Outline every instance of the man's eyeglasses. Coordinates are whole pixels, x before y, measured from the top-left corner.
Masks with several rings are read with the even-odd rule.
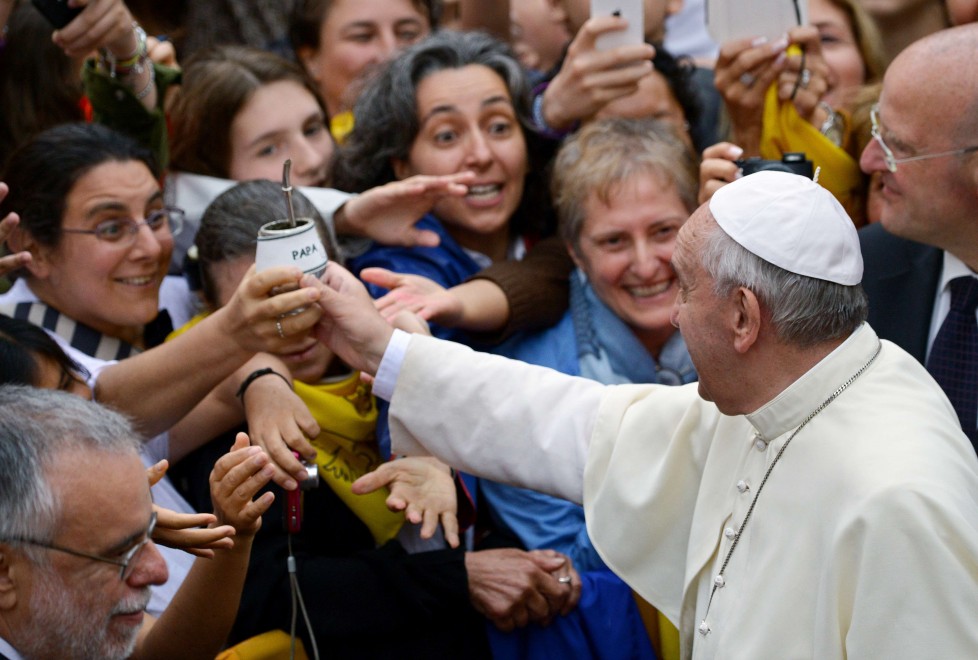
[[[883,152],[885,164],[890,172],[897,172],[897,164],[913,161],[960,155],[971,152],[978,151],[978,145],[947,151],[936,153],[919,155],[901,158],[896,158],[893,152],[884,141],[881,134],[879,119],[879,103],[873,105],[870,112],[871,126],[871,135],[877,142]]]
[[[185,218],[184,210],[174,207],[164,207],[149,214],[142,223],[129,218],[118,218],[103,221],[96,225],[94,229],[62,229],[67,233],[90,234],[95,235],[98,240],[121,246],[127,246],[132,244],[141,226],[146,225],[154,233],[168,230],[171,235],[176,235],[181,231]]]
[[[155,510],[151,516],[150,521],[145,534],[145,538],[120,557],[116,558],[109,558],[80,551],[49,543],[23,538],[2,539],[7,542],[24,544],[65,553],[75,556],[115,565],[120,566],[120,577],[122,581],[128,580],[134,570],[142,551],[150,541],[157,522],[157,514]]]

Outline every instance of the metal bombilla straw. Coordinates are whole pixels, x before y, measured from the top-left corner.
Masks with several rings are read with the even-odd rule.
[[[292,200],[292,193],[293,189],[291,185],[290,177],[291,165],[291,159],[287,159],[284,164],[283,171],[283,176],[282,189],[285,195],[287,205],[289,228],[296,228],[296,220]]]

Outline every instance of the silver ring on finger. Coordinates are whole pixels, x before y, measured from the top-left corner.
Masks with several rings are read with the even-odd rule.
[[[281,320],[276,318],[275,325],[278,334],[281,339],[286,339],[286,335],[281,324]]]
[[[571,575],[565,575],[557,578],[558,583],[563,584],[570,584],[572,580],[572,579]]]
[[[806,68],[802,70],[800,78],[800,86],[806,89],[811,81],[812,75],[810,70]]]
[[[745,87],[750,88],[755,84],[756,80],[755,76],[749,72],[743,72],[739,78],[739,82],[745,86]]]

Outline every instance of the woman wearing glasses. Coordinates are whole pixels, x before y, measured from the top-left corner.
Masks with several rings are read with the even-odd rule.
[[[11,289],[0,297],[0,312],[46,327],[93,374],[92,383],[101,367],[159,344],[173,328],[189,319],[193,301],[183,280],[166,276],[175,233],[180,230],[182,212],[163,206],[162,194],[150,155],[127,138],[97,124],[66,124],[41,133],[12,155],[4,176],[10,191],[0,204],[0,218],[16,211],[20,221],[7,238],[9,251],[31,253]],[[245,279],[231,310],[178,346],[148,351],[137,357],[145,366],[129,376],[121,388],[99,380],[96,392],[99,400],[127,410],[149,441],[143,454],[148,466],[163,458],[176,459],[202,440],[189,432],[172,438],[165,432],[237,368],[252,372],[255,352],[265,350],[291,352],[316,342],[304,332],[319,318],[315,312],[287,314],[312,299],[306,289],[268,298],[270,288],[298,281],[299,272],[282,268]],[[155,592],[150,612],[161,612],[193,563],[181,552],[167,555],[172,581]],[[183,513],[192,511],[165,479],[153,489],[157,501]]]

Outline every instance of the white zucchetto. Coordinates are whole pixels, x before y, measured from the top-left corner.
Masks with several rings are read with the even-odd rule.
[[[736,242],[755,255],[789,272],[846,285],[861,283],[863,266],[858,235],[852,220],[830,192],[807,177],[784,172],[761,171],[746,176],[719,189],[710,200],[709,208],[718,225]]]

